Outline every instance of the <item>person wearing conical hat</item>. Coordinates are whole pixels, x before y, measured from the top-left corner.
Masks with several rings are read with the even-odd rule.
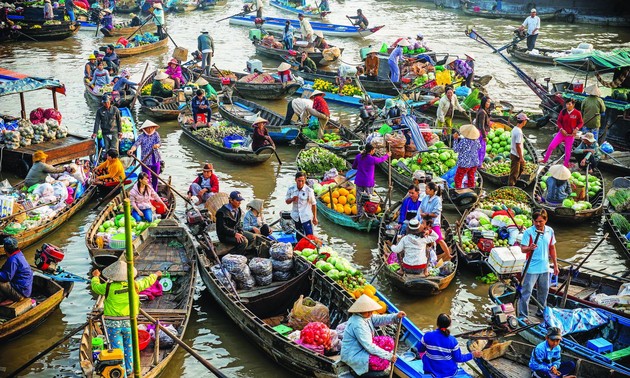
[[[160,70],[155,74],[152,84],[151,89],[151,96],[163,98],[168,98],[173,95],[172,90],[166,89],[162,81],[168,78],[167,74]]]
[[[400,69],[399,65],[401,60],[404,62],[406,59],[403,54],[403,47],[407,47],[410,45],[408,40],[406,38],[402,38],[398,43],[389,56],[388,60],[388,64],[390,69],[390,80],[394,83],[400,82]]]
[[[214,45],[213,38],[209,34],[208,30],[203,29],[197,39],[198,51],[202,52],[202,66],[201,68],[205,75],[210,75],[210,70],[212,65],[211,61],[213,56],[214,50]]]
[[[147,167],[142,166],[142,171],[146,173],[149,176],[153,190],[157,192],[158,188],[158,176],[162,171],[161,163],[162,159],[159,150],[161,146],[161,139],[157,129],[161,126],[149,120],[145,120],[138,130],[141,131],[132,147],[128,150],[127,155],[132,156],[138,147],[140,147],[141,155],[140,159],[142,160]],[[151,171],[155,172],[157,175],[153,175]]]
[[[139,27],[142,23],[139,17],[139,16],[134,13],[130,13],[129,16],[131,19],[129,25],[131,27]]]
[[[165,24],[165,16],[162,4],[160,3],[153,3],[153,8],[154,8],[152,13],[154,22],[157,28],[157,33],[160,39],[161,40],[165,38],[163,29]]]
[[[255,151],[263,147],[268,146],[275,148],[275,144],[270,136],[268,131],[266,127],[269,123],[268,120],[261,117],[257,117],[257,118],[252,124],[253,131],[252,140],[252,150]]]
[[[454,178],[455,184],[455,188],[459,189],[463,188],[463,178],[467,177],[466,187],[471,188],[476,187],[476,180],[475,176],[477,168],[480,164],[479,159],[479,152],[481,145],[479,140],[480,136],[479,130],[473,124],[468,124],[460,127],[459,132],[455,132],[453,136],[454,140],[453,145],[453,150],[458,153],[456,174]]]
[[[211,85],[209,84],[207,80],[200,76],[194,83],[198,86],[198,88],[204,91],[204,93],[209,100],[213,99],[216,100],[217,98],[217,93]]]
[[[46,160],[48,156],[44,151],[38,150],[33,154],[32,158],[33,164],[29,170],[24,182],[25,186],[29,187],[36,184],[40,184],[45,182],[46,177],[50,174],[61,173],[69,170],[63,166],[55,167],[46,163]]]
[[[596,169],[600,159],[600,151],[598,143],[593,133],[589,132],[582,135],[580,144],[573,151],[578,162],[580,167],[586,169],[588,165],[589,172],[587,173],[592,174],[595,167]]]
[[[247,211],[245,214],[243,221],[243,230],[248,231],[255,234],[266,236],[270,235],[271,232],[268,224],[265,223],[264,218],[262,213],[263,209],[264,202],[258,199],[254,199],[248,203],[246,207]]]
[[[285,85],[290,82],[294,81],[293,74],[292,76],[291,69],[291,64],[287,63],[288,62],[283,62],[278,66],[277,70],[280,81],[283,85]]]
[[[561,204],[563,200],[569,197],[571,193],[571,186],[569,180],[571,176],[571,171],[564,165],[557,164],[551,166],[548,171],[549,176],[546,181],[547,186],[545,199],[549,204],[554,205]]]
[[[211,120],[212,114],[211,105],[209,101],[205,95],[203,89],[198,89],[195,96],[191,99],[191,109],[195,126],[196,127],[198,123],[198,116],[201,114],[205,114],[206,118],[206,125],[209,126],[211,125]]]
[[[433,258],[437,263],[437,258],[431,255],[431,250],[426,246],[437,241],[439,237],[437,233],[432,230],[432,223],[433,218],[429,216],[424,216],[421,221],[415,218],[410,220],[407,224],[406,231],[406,235],[396,244],[391,246],[391,252],[397,254],[403,252],[402,262],[401,267],[404,273],[428,276],[428,271]]]
[[[601,92],[596,82],[585,90],[588,95],[581,104],[582,117],[584,121],[584,125],[582,131],[584,133],[592,133],[595,139],[599,140],[599,130],[601,126],[601,119],[606,110],[606,106],[601,97]]]
[[[43,16],[44,20],[48,21],[54,19],[54,12],[53,7],[51,3],[51,0],[44,0]]]
[[[313,41],[312,43],[312,47],[321,51],[322,51],[329,48],[330,47],[326,40],[325,39],[323,32],[319,30],[315,31],[314,32]]]
[[[185,78],[183,76],[181,67],[179,62],[176,58],[171,58],[168,63],[168,66],[164,72],[166,74],[173,80],[175,81],[175,88],[178,89],[186,82]]]
[[[379,315],[374,315],[374,312],[382,309],[381,305],[367,295],[363,293],[348,310],[350,317],[347,322],[341,345],[340,360],[352,368],[352,369],[359,377],[369,372],[369,362],[370,354],[395,363],[397,359],[396,354],[385,350],[373,343],[376,327],[384,326],[395,323],[407,315],[402,311],[395,314]]]
[[[92,291],[96,294],[104,296],[103,308],[104,326],[107,333],[111,349],[121,349],[124,353],[124,364],[127,377],[132,377],[133,361],[131,326],[129,318],[130,314],[129,289],[127,279],[127,263],[121,259],[102,270],[102,275],[106,282],[101,282],[101,272],[97,269],[92,272],[91,287]],[[162,275],[161,271],[157,271],[148,276],[135,280],[135,286],[131,291],[136,298],[135,302],[139,305],[139,293],[151,287]],[[134,277],[137,273],[134,267]]]
[[[377,80],[380,63],[380,59],[378,57],[379,50],[375,46],[369,51],[365,61],[365,71],[366,75],[369,80]]]

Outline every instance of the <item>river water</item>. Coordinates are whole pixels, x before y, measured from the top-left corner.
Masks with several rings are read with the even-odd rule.
[[[498,46],[510,42],[516,21],[471,18],[456,11],[437,9],[431,4],[409,0],[367,0],[359,2],[331,2],[330,23],[349,24],[344,15],[353,15],[359,3],[373,25],[387,25],[380,32],[364,39],[331,39],[332,43],[345,46],[343,61],[351,63],[359,61],[359,48],[423,32],[434,51],[461,54],[472,51],[477,58],[476,71],[479,75],[491,74],[495,79],[486,87],[493,98],[509,100],[518,109],[536,111],[539,101],[505,62],[488,48],[467,38],[463,32],[468,25],[475,25],[479,33]],[[204,162],[213,161],[223,191],[240,190],[246,199],[259,198],[267,203],[267,219],[277,219],[279,211],[286,209],[283,199],[296,168],[295,159],[300,147],[280,146],[278,152],[283,164],[279,165],[275,159],[256,167],[236,165],[210,156],[181,133],[176,122],[161,123],[159,131],[163,141],[162,153],[166,162],[166,174],[172,176],[176,188],[183,192]],[[67,96],[60,96],[59,108],[71,132],[90,135],[97,105],[84,96],[82,73],[87,56],[98,46],[110,42],[94,36],[93,32],[82,31],[75,37],[61,42],[39,43],[23,42],[0,45],[0,65],[4,68],[35,76],[51,76],[66,84]],[[199,281],[194,311],[184,338],[194,349],[229,376],[240,377],[291,377],[290,373],[274,365],[240,331],[218,307]],[[391,290],[384,281],[376,280],[375,285],[403,310],[422,328],[432,327],[437,315],[442,312],[450,313],[454,320],[454,328],[468,330],[486,322],[491,304],[487,296],[487,285],[475,282],[475,273],[461,271],[445,293],[431,298],[412,298]],[[217,66],[237,71],[244,69],[246,61],[255,57],[255,49],[247,39],[248,29],[213,21],[240,12],[242,2],[234,1],[223,7],[203,11],[167,16],[169,30],[175,42],[191,51],[196,49],[196,39],[201,29],[208,28],[215,41]],[[22,338],[0,345],[0,376],[14,370],[85,320],[94,300],[86,284],[77,283],[73,291],[56,312],[40,327]],[[630,46],[630,29],[543,22],[538,47],[571,48],[584,40],[603,50]],[[89,206],[44,240],[63,248],[67,253],[62,265],[67,271],[88,276],[91,267],[84,241],[85,232],[97,214]],[[369,278],[376,267],[376,236],[352,232],[322,220],[315,232],[356,264]],[[606,232],[602,220],[577,226],[551,225],[557,232],[559,257],[575,261],[581,260]],[[74,376],[81,374],[78,359],[78,334],[26,370],[29,376],[45,377]],[[605,241],[585,266],[615,273],[627,271],[628,264],[613,240]],[[132,79],[139,81],[146,64],[152,70],[165,64],[174,47],[172,43],[167,50],[125,59],[122,63],[132,71]],[[174,377],[205,374],[205,369],[193,358],[180,351],[163,376]],[[555,81],[574,80],[574,74],[564,68],[518,64],[526,73],[540,80],[551,76]],[[53,104],[49,94],[39,91],[27,93],[26,100],[27,111],[39,106],[48,107]],[[525,134],[534,141],[538,149],[545,149],[552,129],[544,128],[539,130],[527,129]],[[351,125],[357,122],[356,110],[331,105],[333,117]],[[0,112],[19,115],[19,100],[17,96],[0,97]],[[286,100],[264,104],[284,114]],[[266,15],[287,17],[278,10],[267,6]],[[377,186],[387,188],[387,177],[378,173]],[[460,216],[454,211],[444,213],[453,224]],[[262,59],[265,68],[275,68],[278,62]],[[33,257],[34,247],[25,251],[29,260]],[[394,189],[394,200],[405,194]],[[144,121],[143,113],[137,113],[138,122]],[[17,178],[4,175],[13,181]]]

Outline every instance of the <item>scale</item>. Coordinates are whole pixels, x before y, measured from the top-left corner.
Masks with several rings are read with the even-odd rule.
[[[159,281],[163,289],[163,292],[169,292],[172,290],[173,286],[173,281],[169,272],[164,272],[162,276]]]

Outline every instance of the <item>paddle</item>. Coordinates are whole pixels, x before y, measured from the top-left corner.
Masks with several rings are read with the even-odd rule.
[[[39,42],[39,41],[32,37],[16,29],[14,29],[14,31],[21,35],[26,37],[34,41],[35,42]]]
[[[243,7],[243,11],[233,15],[214,21],[218,23],[218,22],[234,17],[239,16],[243,16],[253,12],[254,10],[255,9],[251,9],[249,5],[245,4]]]
[[[393,355],[396,355],[398,347],[399,341],[402,325],[402,318],[399,318],[398,321],[396,334],[394,339],[395,343],[394,348],[392,352]],[[394,370],[394,366],[393,362],[390,366],[389,378],[393,377]]]
[[[366,38],[365,37],[361,32],[361,29],[359,25],[355,24],[352,20],[348,15],[345,15],[346,18],[350,21],[351,25],[357,27],[357,31],[362,38]]]
[[[163,179],[153,170],[142,161],[141,161],[136,157],[132,155],[131,156],[135,161],[139,163],[139,166],[141,166],[148,170],[151,174],[156,176],[158,179],[160,181],[176,194],[186,201],[189,205],[194,206],[194,205],[187,196],[182,195],[179,191],[178,191],[168,182]],[[148,154],[147,157],[149,156]]]
[[[608,238],[609,234],[610,233],[606,233],[589,253],[578,265],[575,270],[578,271],[582,266],[588,259],[604,241]],[[567,284],[567,280],[558,288],[557,292],[561,292]]]
[[[135,92],[134,98],[130,104],[129,108],[132,109],[133,109],[136,101],[140,92],[141,92],[142,88],[137,88]],[[145,78],[146,73],[148,68],[149,63],[147,62],[144,69],[141,80],[139,83],[143,83]]]

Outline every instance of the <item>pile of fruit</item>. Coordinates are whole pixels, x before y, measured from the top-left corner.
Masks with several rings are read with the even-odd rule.
[[[331,345],[330,330],[326,325],[320,322],[310,322],[301,330],[300,334],[300,338],[304,343],[312,345],[321,346],[326,350],[330,349]]]
[[[123,204],[122,203],[113,208],[113,213],[114,217],[104,222],[99,226],[98,231],[100,233],[105,233],[111,236],[125,232],[124,227],[125,227],[124,210]],[[150,227],[156,227],[160,221],[159,217],[152,222],[138,222],[132,217],[130,221],[132,229],[132,234],[137,235]]]
[[[486,149],[486,157],[485,162],[489,162],[493,160],[498,161],[505,159],[509,159],[511,146],[511,132],[501,128],[497,128],[492,130],[487,134],[486,139],[487,148]],[[533,162],[533,159],[528,150],[524,148],[524,157],[527,162]]]
[[[203,139],[209,143],[215,145],[219,146],[223,146],[223,139],[228,136],[234,135],[238,135],[243,137],[247,136],[245,130],[239,127],[231,126],[227,126],[227,122],[224,121],[215,126],[205,128],[201,128],[197,130],[193,131],[193,135]]]
[[[483,162],[483,170],[488,173],[497,176],[505,176],[509,175],[511,167],[511,160],[499,160],[501,161]],[[538,167],[538,165],[530,162],[526,162],[523,171],[522,175],[530,175],[535,174]]]
[[[317,139],[315,142],[322,144],[325,144],[334,147],[344,147],[349,146],[352,144],[350,142],[343,140],[339,134],[335,133],[327,133],[323,135],[321,139]]]
[[[323,148],[319,147],[314,147],[300,151],[296,159],[297,168],[304,171],[309,175],[321,175],[333,168],[337,169],[339,172],[347,170],[346,160]]]
[[[435,175],[440,176],[444,175],[447,171],[456,166],[457,162],[457,154],[451,149],[447,148],[445,144],[440,141],[431,146],[427,147],[429,151],[420,153],[408,158],[392,159],[392,168],[396,169],[399,173],[410,177],[415,170],[423,170],[426,172],[431,172]],[[411,172],[397,166],[398,162],[402,162]]]
[[[151,95],[152,86],[152,82],[150,83],[149,83],[144,86],[143,87],[141,91],[141,95],[143,95],[147,96]],[[166,83],[163,83],[163,88],[167,91],[171,91],[174,89],[173,88],[170,84]]]
[[[589,198],[594,198],[602,189],[602,182],[598,177],[591,175],[587,177],[579,172],[573,172],[569,181],[572,185],[579,187],[585,187],[588,179],[588,194]],[[576,192],[572,192],[569,197],[563,201],[563,207],[568,207],[578,211],[586,210],[592,207],[591,203],[587,201],[580,201],[576,202],[574,199],[578,196]],[[539,183],[540,187],[544,192],[547,188],[547,180],[551,175],[546,174],[540,178]]]
[[[339,91],[339,87],[329,82],[322,79],[316,79],[313,83],[313,90],[318,90],[331,93],[336,94],[340,93]],[[349,84],[343,85],[343,88],[340,94],[348,96],[363,95],[361,89],[356,86]]]

